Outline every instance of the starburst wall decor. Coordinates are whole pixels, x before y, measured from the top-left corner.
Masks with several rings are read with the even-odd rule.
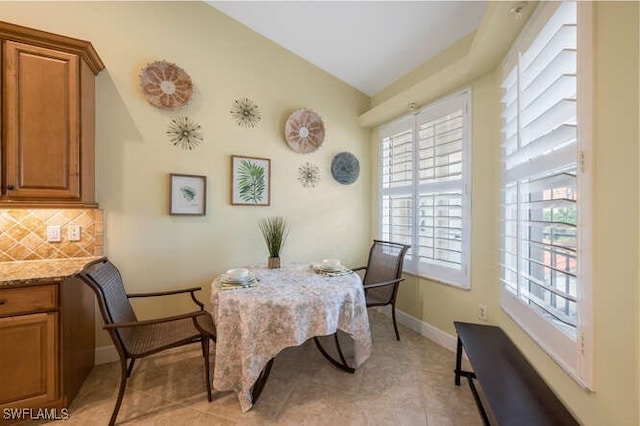
[[[318,166],[310,162],[306,162],[298,168],[298,179],[302,186],[306,188],[314,188],[320,181],[320,171]]]
[[[230,111],[232,116],[238,125],[247,128],[252,128],[257,126],[261,119],[261,115],[259,107],[254,102],[247,98],[244,98],[235,100]]]
[[[203,139],[203,135],[201,131],[201,126],[188,117],[178,117],[176,118],[172,118],[166,133],[170,138],[172,144],[186,150],[192,150],[199,146]]]

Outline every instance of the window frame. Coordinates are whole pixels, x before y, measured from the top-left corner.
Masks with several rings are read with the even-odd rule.
[[[592,184],[593,84],[593,10],[590,2],[576,2],[577,12],[577,81],[576,85],[577,131],[577,162],[576,189],[578,196],[576,201],[577,211],[577,226],[578,290],[576,340],[570,338],[551,323],[517,298],[500,281],[501,295],[500,303],[502,308],[569,376],[586,389],[594,390],[593,370],[594,349],[592,259]],[[562,3],[542,3],[536,10],[505,58],[503,79],[512,65],[516,63],[518,54],[526,50],[532,41],[540,32],[548,20]],[[503,248],[502,236],[499,248]],[[504,163],[500,170],[505,173]],[[504,220],[501,215],[501,229]]]
[[[378,127],[379,156],[378,161],[379,188],[378,207],[378,232],[382,239],[385,235],[384,224],[384,198],[386,194],[410,193],[412,217],[411,247],[404,264],[404,272],[439,283],[465,290],[471,290],[470,272],[471,254],[471,213],[472,191],[471,177],[472,147],[472,91],[470,86],[436,101],[418,110]],[[461,175],[459,186],[462,194],[461,207],[461,267],[459,271],[453,268],[419,261],[419,256],[414,254],[420,237],[420,226],[419,203],[421,187],[446,188],[456,185],[457,180],[445,182],[420,183],[419,168],[419,129],[420,125],[443,115],[455,105],[460,105],[463,113],[463,120],[461,150],[462,156]],[[412,136],[412,184],[403,186],[405,190],[392,188],[384,190],[384,150],[382,145],[385,138],[404,129],[410,129]]]

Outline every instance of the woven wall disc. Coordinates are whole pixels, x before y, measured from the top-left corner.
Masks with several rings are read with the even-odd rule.
[[[358,159],[352,154],[348,152],[343,152],[336,155],[332,160],[331,169],[332,175],[337,182],[346,185],[351,184],[356,181],[359,175],[360,168]]]
[[[147,100],[153,105],[159,108],[167,110],[174,110],[182,108],[191,101],[193,90],[192,82],[190,76],[181,68],[175,64],[165,61],[157,61],[149,64],[143,68],[140,77],[140,84],[143,92]]]
[[[301,153],[310,153],[315,151],[323,144],[325,137],[325,129],[323,121],[318,114],[311,110],[307,109],[299,109],[292,113],[288,119],[285,126],[285,139],[291,149],[296,152]]]

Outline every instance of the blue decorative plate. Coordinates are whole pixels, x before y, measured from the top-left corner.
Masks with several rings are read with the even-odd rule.
[[[360,171],[358,159],[352,154],[348,152],[343,152],[338,154],[333,158],[331,168],[332,175],[337,182],[346,185],[351,184],[357,180]]]

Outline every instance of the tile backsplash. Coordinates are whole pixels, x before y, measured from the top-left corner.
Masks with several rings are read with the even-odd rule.
[[[103,255],[104,247],[104,211],[97,209],[0,209],[0,262],[28,260],[86,257]],[[59,225],[61,229],[61,242],[47,242],[46,231],[48,225]],[[69,225],[79,225],[81,229],[80,241],[68,241],[67,232]]]

